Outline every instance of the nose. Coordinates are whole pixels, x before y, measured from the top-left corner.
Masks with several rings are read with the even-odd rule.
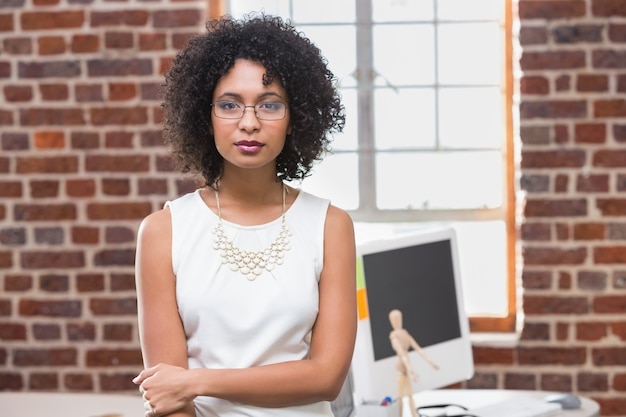
[[[255,106],[244,106],[244,112],[239,122],[240,127],[245,130],[249,131],[258,129],[260,123],[256,115]],[[250,108],[252,110],[247,110]]]

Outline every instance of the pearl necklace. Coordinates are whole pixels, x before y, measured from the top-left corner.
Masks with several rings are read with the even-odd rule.
[[[285,216],[286,185],[283,185],[282,202],[281,229],[279,234],[271,244],[266,249],[259,251],[253,251],[243,250],[235,246],[233,242],[227,237],[222,225],[221,210],[218,189],[214,188],[218,215],[218,221],[212,232],[215,236],[214,241],[213,248],[219,252],[222,265],[229,265],[232,271],[238,271],[251,281],[255,280],[264,270],[272,271],[275,266],[283,263],[284,252],[290,249],[289,237],[291,233],[286,223]]]

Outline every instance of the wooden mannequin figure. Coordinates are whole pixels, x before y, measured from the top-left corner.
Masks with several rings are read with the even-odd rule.
[[[402,399],[406,395],[408,398],[412,416],[417,417],[417,412],[413,398],[413,394],[410,380],[417,381],[417,376],[412,369],[408,355],[409,350],[411,347],[431,365],[435,369],[439,369],[439,366],[430,359],[411,335],[403,328],[402,317],[402,311],[395,309],[389,313],[389,318],[392,328],[389,336],[392,347],[396,353],[397,357],[397,362],[396,367],[398,372],[397,387],[399,407],[399,415],[403,416],[403,403]]]

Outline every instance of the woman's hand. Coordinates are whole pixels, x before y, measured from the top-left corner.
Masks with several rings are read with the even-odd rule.
[[[154,417],[169,414],[182,408],[194,399],[194,395],[190,393],[187,370],[181,367],[164,364],[160,364],[146,369],[133,379],[134,384],[140,385],[140,390],[146,403],[146,417]]]

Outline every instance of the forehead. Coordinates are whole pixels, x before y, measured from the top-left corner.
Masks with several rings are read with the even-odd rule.
[[[264,85],[263,80],[267,70],[261,63],[254,61],[242,59],[238,59],[225,75],[217,83],[214,93],[214,98],[225,95],[242,96],[264,94],[270,92],[284,97],[285,91],[279,80],[275,77],[270,84]]]

